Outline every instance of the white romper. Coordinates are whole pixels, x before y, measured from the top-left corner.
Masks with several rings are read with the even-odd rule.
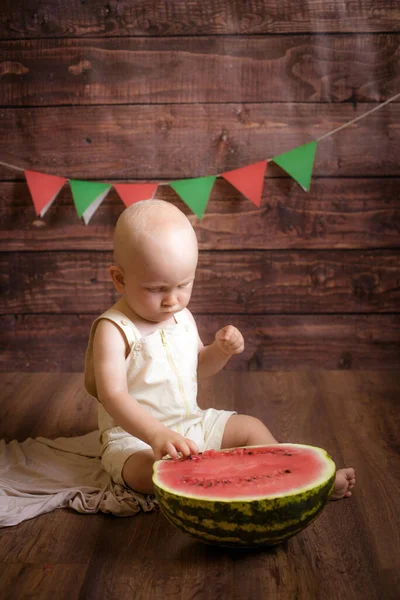
[[[85,389],[98,400],[93,365],[93,339],[98,322],[102,319],[108,319],[115,323],[123,334],[130,348],[126,361],[128,391],[142,406],[167,427],[194,441],[201,452],[207,449],[220,449],[226,422],[235,411],[218,410],[211,408],[202,411],[197,402],[198,330],[185,309],[174,315],[175,323],[159,329],[143,337],[132,321],[117,309],[109,309],[97,318],[92,324],[86,356],[85,373]],[[130,434],[117,424],[99,401],[98,406],[98,422],[102,452],[102,465],[116,483],[126,485],[122,477],[122,469],[128,457],[138,451],[151,448],[148,444]]]

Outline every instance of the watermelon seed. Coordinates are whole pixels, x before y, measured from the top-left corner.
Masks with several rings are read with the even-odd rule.
[[[285,472],[286,473],[291,473],[291,470],[290,469],[286,469]]]

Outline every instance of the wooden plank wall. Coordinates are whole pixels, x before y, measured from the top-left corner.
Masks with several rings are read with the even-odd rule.
[[[161,181],[215,174],[276,155],[317,137],[375,106],[400,91],[400,17],[398,0],[348,2],[344,0],[281,2],[274,0],[169,0],[117,1],[3,0],[0,18],[0,129],[2,142],[0,159],[24,167],[73,178],[113,181]],[[191,304],[206,344],[218,328],[230,322],[242,328],[246,341],[245,353],[229,362],[229,369],[252,370],[313,368],[342,369],[386,369],[400,367],[400,102],[395,102],[319,144],[311,190],[307,195],[277,168],[268,168],[260,210],[222,180],[217,180],[204,218],[200,222],[167,186],[160,188],[158,196],[176,204],[189,216],[196,229],[201,249],[198,276]],[[67,185],[44,219],[36,218],[22,173],[0,167],[1,290],[0,325],[4,336],[1,370],[82,370],[90,322],[116,299],[105,268],[110,261],[112,228],[124,206],[112,191],[86,228],[77,217]]]

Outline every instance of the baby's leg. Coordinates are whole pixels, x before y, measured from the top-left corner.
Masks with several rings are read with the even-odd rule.
[[[270,444],[274,444],[278,443],[266,426],[258,419],[251,416],[234,414],[227,421],[222,439],[221,448],[230,448],[234,447],[258,445]]]
[[[263,423],[257,419],[253,417],[245,415],[232,415],[228,420],[224,431],[221,448],[226,448],[249,445],[261,445],[265,444],[278,443]],[[122,477],[126,485],[135,491],[142,493],[150,494],[154,493],[154,487],[152,481],[153,465],[155,461],[153,450],[140,450],[131,455],[125,462],[122,471]]]
[[[122,470],[122,477],[126,485],[135,491],[145,494],[154,494],[154,487],[152,481],[153,465],[155,461],[153,450],[141,450],[133,454],[126,460]]]

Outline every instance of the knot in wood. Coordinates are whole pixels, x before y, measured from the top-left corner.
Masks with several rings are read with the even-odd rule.
[[[68,71],[73,75],[78,76],[76,75],[80,75],[83,73],[90,72],[92,69],[92,63],[88,60],[85,59],[80,61],[76,64],[75,65],[71,65],[68,67]]]
[[[312,268],[311,275],[311,280],[314,287],[325,287],[329,276],[328,271],[326,266],[319,264]]]
[[[347,370],[352,368],[352,364],[353,360],[352,355],[350,352],[343,352],[339,361],[338,367],[343,370]]]
[[[19,62],[7,61],[3,61],[5,62],[0,63],[0,78],[9,75],[24,75],[30,71],[26,66]]]
[[[376,277],[372,274],[365,273],[355,277],[352,283],[354,296],[361,300],[370,300],[374,293],[378,285]]]

